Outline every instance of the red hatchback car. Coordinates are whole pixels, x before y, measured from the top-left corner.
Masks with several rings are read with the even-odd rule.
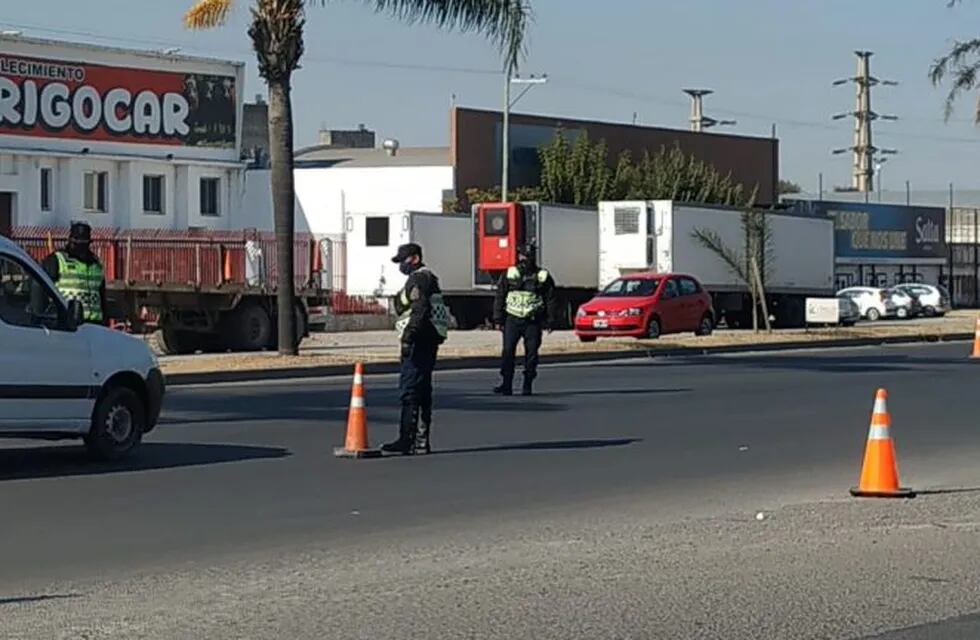
[[[584,342],[594,341],[599,337],[626,336],[640,338],[656,338],[664,334],[692,331],[699,335],[710,335],[715,323],[711,298],[695,277],[682,274],[639,273],[621,277],[611,283],[591,300],[579,308],[575,320],[575,334]]]

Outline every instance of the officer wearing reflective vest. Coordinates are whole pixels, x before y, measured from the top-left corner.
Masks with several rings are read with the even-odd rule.
[[[71,225],[67,245],[62,249],[47,256],[41,264],[66,299],[78,301],[82,305],[84,322],[95,324],[106,324],[108,320],[104,270],[99,260],[91,250],[91,226],[84,222],[76,222]]]
[[[542,340],[542,333],[546,328],[549,332],[555,317],[555,282],[547,270],[538,266],[535,259],[535,248],[531,245],[524,245],[518,248],[518,265],[509,268],[498,284],[494,307],[494,324],[503,331],[503,343],[501,363],[502,383],[493,389],[496,394],[512,395],[517,342],[523,339],[525,354],[524,376],[522,390],[523,395],[531,395],[533,382],[537,373],[538,353]]]
[[[400,390],[401,414],[398,440],[383,445],[382,450],[390,453],[415,454],[427,454],[430,450],[430,433],[432,421],[432,378],[439,346],[447,338],[449,323],[449,312],[443,300],[438,278],[422,261],[422,249],[417,243],[401,245],[392,261],[398,264],[400,271],[408,277],[404,287],[395,298],[394,305],[397,314],[396,329],[399,333],[401,346]]]

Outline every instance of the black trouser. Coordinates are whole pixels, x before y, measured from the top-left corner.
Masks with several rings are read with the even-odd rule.
[[[402,356],[399,383],[401,407],[401,415],[399,440],[414,440],[416,447],[427,448],[432,416],[432,376],[437,357],[438,343],[417,342],[412,344]]]
[[[530,388],[531,384],[536,377],[539,358],[538,352],[542,341],[543,326],[541,320],[516,318],[512,316],[506,316],[503,332],[503,345],[501,363],[501,375],[503,379],[503,386],[508,389],[512,387],[515,365],[515,355],[518,342],[523,339],[525,355],[524,374],[524,386]]]

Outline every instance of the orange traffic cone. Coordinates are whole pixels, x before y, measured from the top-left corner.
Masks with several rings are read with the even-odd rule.
[[[976,324],[975,337],[973,351],[971,358],[980,359],[980,316],[978,316]]]
[[[853,496],[864,497],[895,497],[910,498],[916,496],[913,490],[899,487],[899,478],[894,443],[890,434],[891,419],[887,407],[887,391],[879,388],[876,397],[859,485],[849,491]]]
[[[357,363],[355,367],[345,443],[344,448],[334,448],[335,457],[358,458],[372,458],[381,456],[381,451],[377,449],[371,449],[369,445],[363,384],[363,363]]]

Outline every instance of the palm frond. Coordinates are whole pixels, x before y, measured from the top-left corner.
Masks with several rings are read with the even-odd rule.
[[[377,12],[383,12],[409,23],[429,23],[441,28],[446,28],[464,32],[475,31],[488,35],[502,53],[505,71],[516,71],[525,51],[527,29],[532,17],[530,7],[526,0],[366,0],[372,4]]]
[[[955,103],[962,93],[976,88],[980,66],[980,38],[975,38],[967,41],[957,41],[947,54],[935,60],[929,69],[929,78],[933,85],[938,86],[948,77],[952,77],[952,85],[944,102],[944,116],[947,121],[953,113]],[[977,121],[980,122],[980,106],[978,104]]]
[[[187,11],[184,17],[185,28],[197,30],[214,28],[224,24],[234,4],[233,0],[197,0],[193,6]]]

